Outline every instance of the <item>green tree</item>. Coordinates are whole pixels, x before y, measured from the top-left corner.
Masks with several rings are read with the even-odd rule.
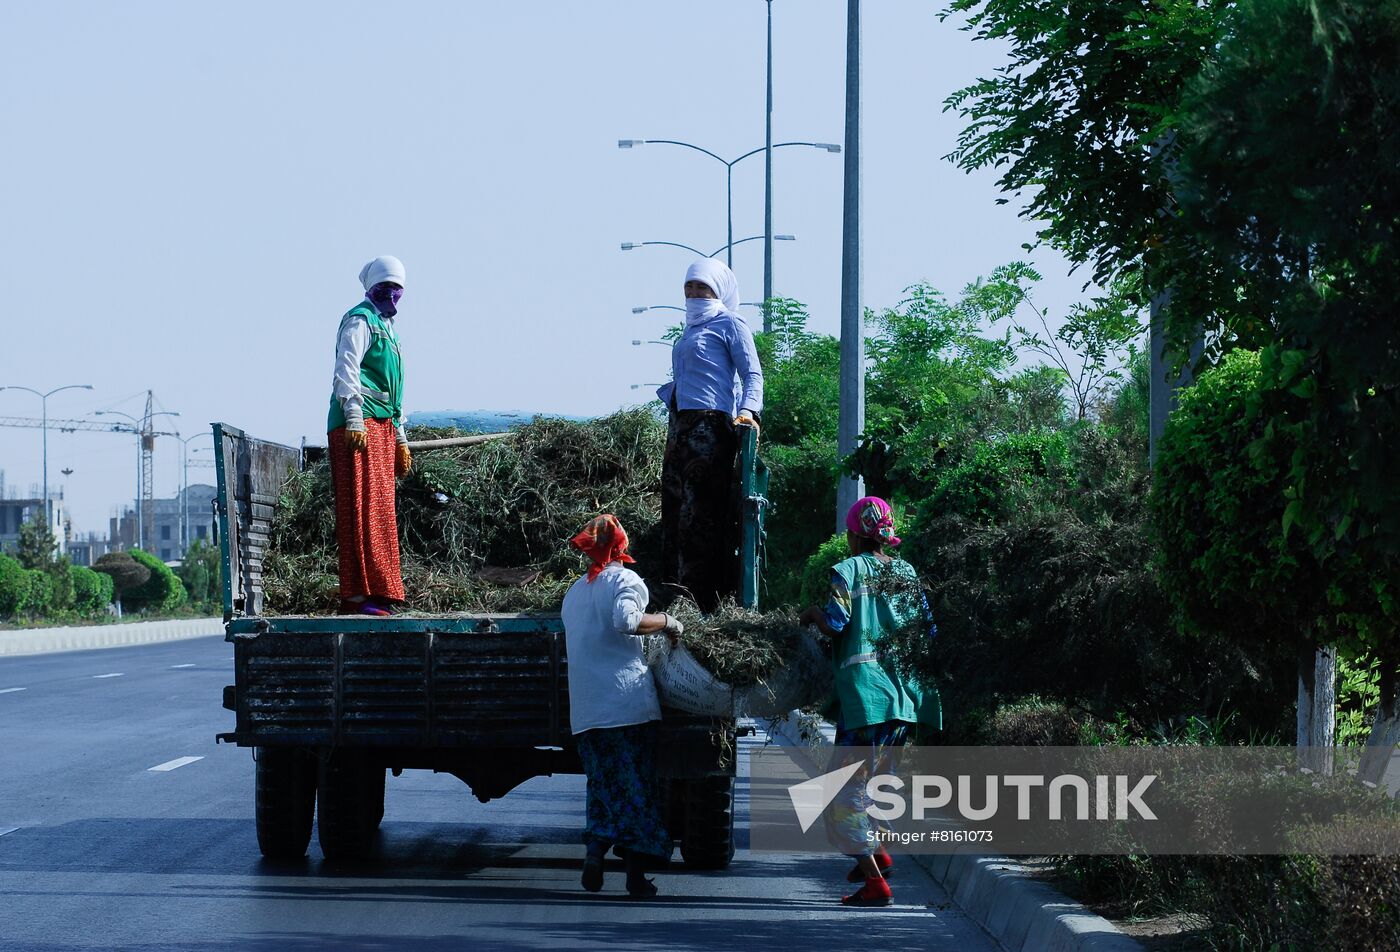
[[[56,561],[58,545],[41,510],[37,510],[20,528],[16,556],[25,569],[47,569]]]
[[[202,540],[196,540],[190,546],[176,573],[184,586],[191,602],[197,606],[203,607],[220,600],[221,570],[220,554],[217,549]]]
[[[148,582],[152,573],[150,568],[134,559],[130,552],[109,552],[98,558],[93,567],[95,571],[106,574],[112,579],[115,597],[118,605],[124,609],[126,605],[125,600],[128,595],[138,590]]]
[[[1299,533],[1337,589],[1351,585],[1343,600],[1364,607],[1351,618],[1357,635],[1380,661],[1381,699],[1372,746],[1387,751],[1400,739],[1400,497],[1394,490],[1395,447],[1400,444],[1400,330],[1393,313],[1400,294],[1400,125],[1400,0],[1246,0],[1236,5],[1210,67],[1191,82],[1172,121],[1185,133],[1179,168],[1180,219],[1214,260],[1228,265],[1223,279],[1211,280],[1219,269],[1195,270],[1184,254],[1175,263],[1173,321],[1179,329],[1195,315],[1210,314],[1216,325],[1272,327],[1272,339],[1261,353],[1263,441],[1278,456],[1286,452],[1286,474],[1279,484],[1284,532]]]
[[[170,612],[185,604],[187,597],[183,584],[167,565],[155,556],[140,549],[131,549],[129,555],[140,565],[148,570],[149,576],[143,584],[126,592],[122,599],[124,608],[154,614]]]
[[[980,40],[1010,45],[1008,62],[987,77],[952,94],[944,105],[969,121],[949,158],[968,171],[997,168],[1001,190],[1027,201],[1019,215],[1038,224],[1038,239],[1062,250],[1073,262],[1091,265],[1094,279],[1105,288],[1122,275],[1157,271],[1159,251],[1177,240],[1190,241],[1162,212],[1173,204],[1169,174],[1175,150],[1163,119],[1177,106],[1186,83],[1199,72],[1216,42],[1223,14],[1235,0],[1064,0],[954,0],[942,16],[967,16],[965,28]]]
[[[19,561],[0,551],[0,618],[7,619],[21,613],[26,608],[28,593],[28,585],[25,568]]]
[[[73,607],[79,614],[87,616],[97,616],[106,612],[112,603],[114,595],[113,576],[82,566],[74,566],[71,570],[73,589]]]

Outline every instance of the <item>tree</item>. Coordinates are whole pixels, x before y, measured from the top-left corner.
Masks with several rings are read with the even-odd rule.
[[[148,570],[149,575],[144,583],[126,592],[123,597],[123,605],[133,610],[159,614],[171,611],[183,605],[187,599],[186,591],[182,583],[165,563],[151,554],[139,549],[131,549],[129,555],[140,565]]]
[[[46,570],[55,562],[58,545],[41,510],[36,510],[30,519],[20,526],[16,555],[22,566],[27,569],[41,569]]]
[[[202,606],[218,600],[220,595],[221,577],[220,553],[217,549],[202,540],[196,540],[190,546],[176,572],[192,603]]]
[[[1387,753],[1400,738],[1400,498],[1394,488],[1395,447],[1400,444],[1400,329],[1393,315],[1400,293],[1400,131],[1400,57],[1400,0],[1243,0],[1234,10],[1210,67],[1191,81],[1172,120],[1186,133],[1180,157],[1181,220],[1213,259],[1229,264],[1224,290],[1179,255],[1170,319],[1179,327],[1193,314],[1211,313],[1216,322],[1277,328],[1261,356],[1263,443],[1291,447],[1281,484],[1283,530],[1301,535],[1317,561],[1337,581],[1356,579],[1346,599],[1365,606],[1355,617],[1356,632],[1381,661],[1381,700],[1372,746]],[[1343,569],[1357,560],[1368,570],[1359,577]]]
[[[112,576],[81,566],[76,566],[71,569],[72,582],[74,591],[73,600],[73,608],[82,615],[95,616],[105,613],[112,604],[114,593],[114,585]]]
[[[148,582],[151,576],[151,569],[145,565],[136,561],[129,552],[112,552],[102,555],[94,564],[93,569],[111,577],[118,607],[124,607],[124,600],[127,595],[139,589]]]
[[[1285,645],[1296,651],[1304,684],[1315,677],[1317,648],[1355,640],[1375,609],[1356,597],[1366,586],[1367,570],[1359,559],[1334,560],[1324,569],[1299,534],[1286,532],[1284,486],[1294,452],[1286,441],[1262,439],[1270,424],[1259,395],[1263,376],[1259,354],[1241,349],[1232,352],[1181,395],[1160,445],[1153,494],[1154,525],[1160,541],[1159,562],[1163,580],[1187,629],[1198,634],[1225,635],[1246,646]],[[1333,696],[1323,671],[1316,684],[1299,691],[1299,746],[1325,747],[1334,743]]]
[[[949,158],[968,171],[996,167],[1002,191],[1029,199],[1019,215],[1039,224],[1038,239],[1062,250],[1074,263],[1091,265],[1094,280],[1104,287],[1125,274],[1156,271],[1158,250],[1183,237],[1162,214],[1173,202],[1169,173],[1174,152],[1164,119],[1178,102],[1187,81],[1199,71],[1214,46],[1223,14],[1235,0],[1064,0],[954,0],[942,16],[968,15],[966,27],[977,39],[1010,44],[1009,63],[950,96],[944,105],[969,121]]]

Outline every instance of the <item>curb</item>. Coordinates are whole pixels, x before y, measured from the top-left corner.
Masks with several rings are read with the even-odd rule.
[[[122,647],[188,639],[225,634],[222,618],[214,617],[104,625],[60,627],[0,631],[0,657],[16,657],[52,653]]]
[[[908,857],[925,870],[945,889],[954,902],[1007,952],[1143,952],[1144,947],[1107,920],[1043,883],[1029,878],[1030,868],[1006,857],[965,854],[913,854]],[[833,745],[834,727],[822,721],[817,729],[821,739],[803,740],[794,721],[805,716],[793,711],[787,717],[769,724],[769,735],[782,746],[822,748]]]

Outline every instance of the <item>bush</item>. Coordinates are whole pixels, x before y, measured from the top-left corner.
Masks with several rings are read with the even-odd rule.
[[[795,447],[769,443],[762,453],[770,472],[770,508],[765,526],[767,559],[763,598],[766,605],[809,604],[802,580],[807,566],[806,558],[828,538],[835,523],[837,454],[833,443],[810,440]]]
[[[185,588],[191,603],[201,607],[220,600],[221,576],[220,555],[217,549],[201,540],[197,540],[190,545],[184,558],[175,571]]]
[[[55,585],[49,573],[41,569],[26,569],[24,573],[25,596],[20,610],[30,617],[42,617],[55,609]]]
[[[114,591],[113,577],[83,566],[75,566],[70,569],[74,593],[73,602],[73,609],[84,616],[97,616],[105,613],[113,601]]]
[[[828,537],[807,560],[800,576],[799,603],[804,607],[813,606],[823,607],[828,603],[831,587],[832,567],[851,555],[845,533],[838,533]]]
[[[130,553],[131,558],[149,571],[149,578],[142,584],[122,596],[123,607],[127,610],[151,613],[163,613],[175,610],[186,602],[186,592],[183,585],[167,565],[156,557],[139,549],[132,549]]]
[[[28,585],[23,567],[16,559],[0,552],[0,619],[13,617],[23,611],[26,604],[28,593]]]
[[[135,560],[129,552],[110,552],[100,557],[94,564],[94,570],[110,577],[113,583],[115,600],[125,608],[127,596],[145,584],[151,578],[151,570],[145,565]]]

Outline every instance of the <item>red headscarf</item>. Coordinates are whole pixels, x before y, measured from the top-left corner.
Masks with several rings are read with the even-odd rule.
[[[593,582],[606,566],[614,562],[631,563],[636,562],[627,552],[629,541],[626,532],[615,515],[605,514],[590,521],[584,529],[571,539],[571,544],[594,562],[588,570],[588,582]]]

